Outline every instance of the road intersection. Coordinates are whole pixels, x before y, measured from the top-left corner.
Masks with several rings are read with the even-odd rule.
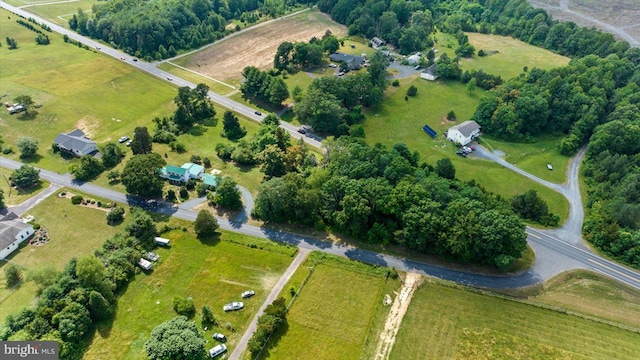
[[[577,188],[577,170],[581,157],[577,157],[569,168],[573,173],[568,187],[534,179],[567,196],[571,205],[569,228],[565,226],[568,236],[561,239],[557,235],[564,235],[527,227],[528,243],[536,254],[536,261],[530,269],[516,276],[494,276],[470,273],[440,267],[361,249],[351,246],[331,243],[315,238],[247,224],[245,217],[240,221],[229,221],[223,218],[218,219],[221,228],[253,236],[265,238],[297,246],[303,249],[321,251],[376,265],[392,267],[405,271],[411,271],[472,286],[491,288],[515,288],[537,284],[569,269],[582,268],[591,269],[640,290],[640,274],[636,271],[623,266],[592,253],[581,242],[580,233],[582,218],[582,204],[569,198],[569,194],[575,195]],[[55,185],[74,188],[92,195],[132,206],[139,206],[161,213],[193,222],[198,214],[194,211],[162,202],[152,206],[143,199],[111,190],[94,184],[74,181],[69,174],[61,174],[41,169],[41,177]],[[179,86],[196,87],[192,83],[158,69],[155,64],[142,61],[134,61],[129,55],[55,24],[24,10],[0,1],[0,7],[47,25],[54,31],[60,33],[117,59],[125,59],[129,65]],[[210,99],[219,105],[239,113],[259,122],[263,119],[254,109],[213,92],[209,92]],[[306,143],[322,149],[321,139],[305,137],[297,132],[297,127],[281,121],[281,126],[291,133],[292,137],[297,139],[304,137]],[[11,169],[17,169],[22,163],[0,157],[0,166]],[[502,165],[529,177],[533,177],[498,157],[492,159]]]

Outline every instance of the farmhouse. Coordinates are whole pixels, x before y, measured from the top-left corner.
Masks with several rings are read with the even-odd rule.
[[[377,37],[373,37],[370,41],[371,44],[373,48],[377,50],[378,49],[386,45],[386,42],[383,40]]]
[[[10,255],[13,251],[17,249],[22,242],[32,236],[36,232],[32,225],[20,221],[17,215],[13,213],[10,213],[5,216],[0,218],[0,259],[3,259]]]
[[[191,179],[197,179],[201,178],[204,173],[204,167],[193,163],[185,163],[180,167],[169,165],[165,167],[160,169],[160,176],[172,182],[181,183],[185,183]]]
[[[480,127],[478,123],[474,121],[466,121],[462,123],[454,126],[449,129],[446,134],[447,139],[464,146],[472,141],[479,136],[480,132]]]
[[[85,133],[81,129],[76,129],[68,133],[61,133],[55,138],[53,143],[61,150],[69,153],[77,157],[93,154],[98,152],[97,144],[86,137]]]
[[[358,69],[364,62],[364,58],[360,56],[353,55],[337,52],[329,55],[330,60],[334,62],[342,62],[346,63],[349,69],[352,70]]]
[[[427,80],[431,81],[435,81],[438,77],[435,72],[436,64],[435,62],[423,71],[421,72],[420,77]]]

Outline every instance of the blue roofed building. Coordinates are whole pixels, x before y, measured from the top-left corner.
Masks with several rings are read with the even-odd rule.
[[[204,175],[204,167],[200,165],[192,163],[185,163],[180,167],[187,170],[188,177],[187,181],[189,179],[196,179],[200,178],[203,173]]]
[[[184,168],[171,165],[167,165],[166,167],[160,169],[160,176],[172,182],[185,183],[189,180],[189,175],[188,170]]]

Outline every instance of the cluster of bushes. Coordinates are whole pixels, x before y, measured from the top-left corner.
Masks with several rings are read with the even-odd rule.
[[[253,356],[258,355],[262,349],[265,343],[278,328],[286,324],[286,306],[284,297],[280,297],[271,304],[266,307],[263,315],[259,317],[257,330],[249,341],[248,346],[249,350]]]
[[[327,30],[321,39],[314,37],[308,42],[284,42],[280,44],[274,57],[274,69],[280,71],[285,70],[292,73],[301,68],[304,68],[323,65],[323,54],[331,54],[335,52],[339,49],[340,43],[336,37],[328,30]]]
[[[47,45],[50,43],[50,39],[47,34],[46,34],[39,29],[32,25],[30,22],[32,22],[38,25],[33,18],[29,18],[29,22],[27,22],[20,19],[15,20],[17,23],[38,34],[35,39],[36,43],[39,45]],[[50,32],[52,30],[45,25],[41,25],[42,28]]]
[[[273,105],[279,105],[289,97],[289,92],[286,84],[281,77],[273,76],[267,72],[264,72],[253,66],[244,67],[242,74],[244,77],[244,81],[241,86],[241,91],[245,97],[252,97]]]
[[[511,198],[511,204],[513,211],[523,218],[537,222],[543,225],[554,226],[558,225],[560,219],[558,215],[549,212],[547,203],[543,199],[538,196],[537,191],[533,190],[529,190],[525,194],[517,195]]]
[[[88,50],[91,48],[89,46],[84,44],[81,42],[70,38],[68,35],[64,34],[63,37],[63,41],[66,43],[68,43],[76,46],[83,49]]]
[[[13,50],[18,48],[18,44],[15,38],[14,38],[7,36],[6,39],[5,38],[9,50]]]

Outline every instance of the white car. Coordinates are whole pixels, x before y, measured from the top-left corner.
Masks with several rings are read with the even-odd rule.
[[[231,311],[243,309],[244,305],[242,302],[233,302],[223,306],[223,310],[226,312]]]
[[[172,81],[174,79],[171,77],[167,77],[168,82],[169,81]]]
[[[152,252],[147,252],[146,255],[148,260],[155,262],[159,260],[160,258],[160,256]]]
[[[221,342],[226,342],[226,336],[220,333],[214,333],[212,337],[214,337],[212,338]]]
[[[245,298],[249,298],[255,295],[255,292],[252,290],[247,290],[241,294],[241,297],[247,299]]]
[[[129,136],[124,136],[118,139],[119,143],[123,143],[127,141],[128,139],[129,141]]]
[[[214,358],[226,352],[227,350],[227,348],[225,344],[220,344],[210,349],[209,352],[210,358]]]

